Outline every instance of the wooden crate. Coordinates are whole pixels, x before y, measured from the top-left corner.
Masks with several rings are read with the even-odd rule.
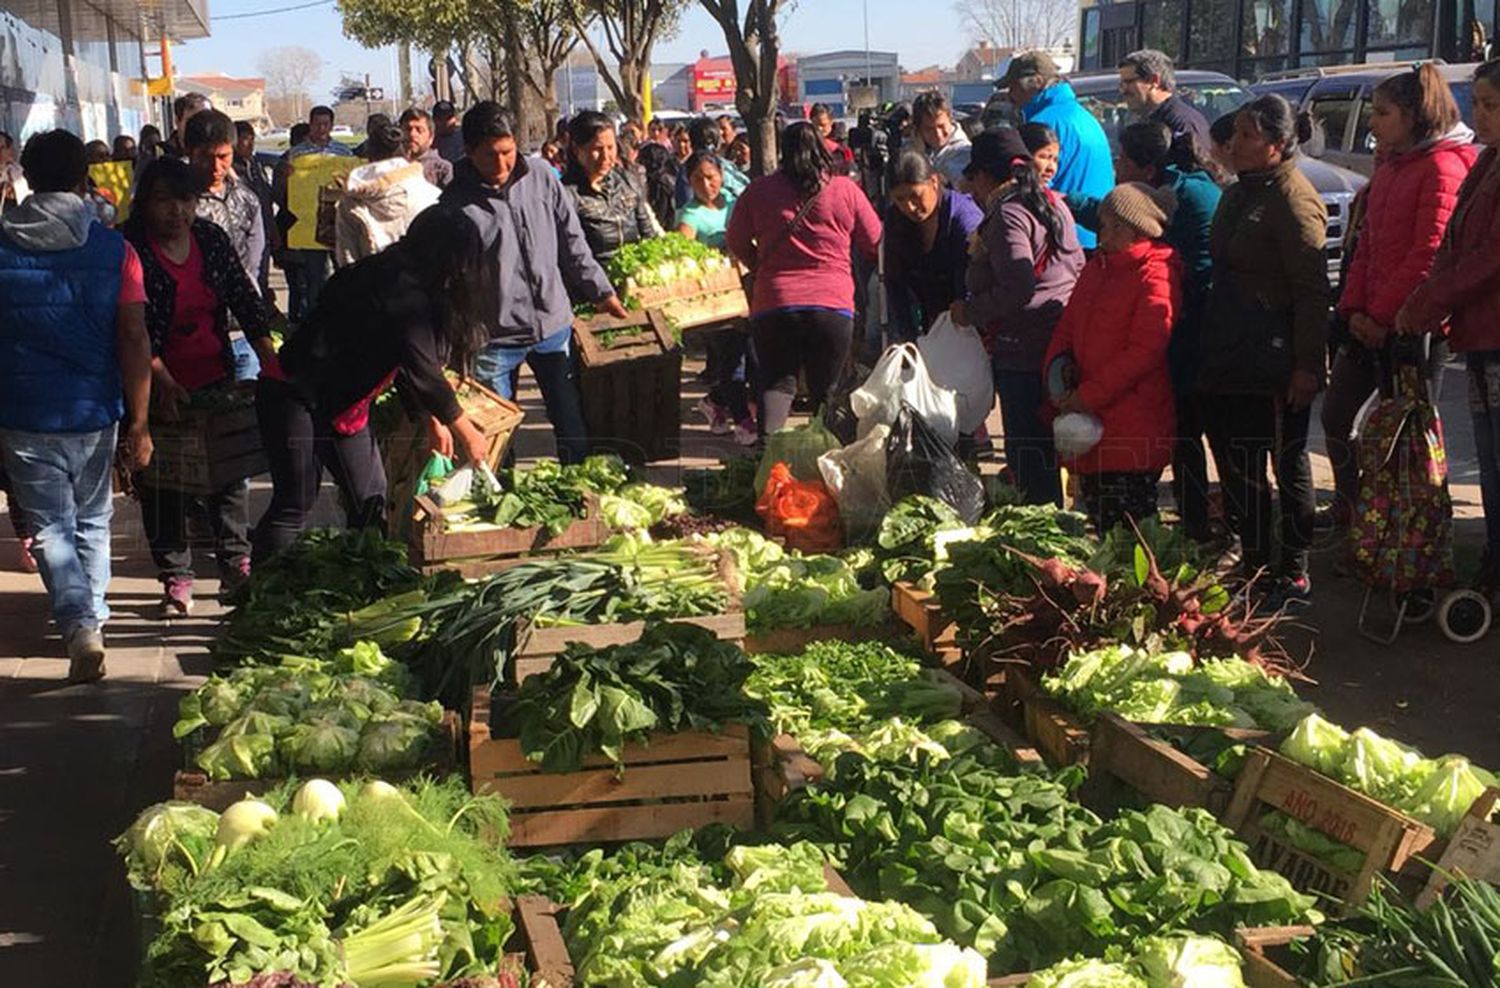
[[[544,773],[524,756],[518,739],[492,738],[490,730],[490,688],[476,686],[469,729],[470,781],[475,792],[495,792],[510,802],[511,846],[527,847],[664,838],[680,830],[722,822],[749,830],[755,822],[749,729],[734,723],[718,734],[702,730],[652,734],[650,744],[628,744],[622,751],[626,769],[618,774],[612,761],[599,755],[586,758],[582,770],[564,773]]]
[[[1163,739],[1150,734],[1151,726],[1133,723],[1111,712],[1104,712],[1096,719],[1088,740],[1089,777],[1082,791],[1086,803],[1101,812],[1120,807],[1119,787],[1128,787],[1149,802],[1177,808],[1200,807],[1220,817],[1227,808],[1233,793],[1234,784]],[[1217,731],[1240,743],[1259,744],[1269,738],[1269,732],[1228,728],[1181,728],[1173,726],[1174,731]]]
[[[587,428],[594,448],[614,451],[629,463],[645,463],[679,456],[682,413],[681,382],[682,352],[661,310],[650,310],[643,315],[624,320],[601,316],[576,322],[574,330],[579,352],[579,385]],[[638,331],[608,340],[600,334],[619,329],[634,329]]]
[[[241,780],[212,780],[195,766],[176,771],[173,783],[173,799],[192,802],[220,812],[247,795],[261,795],[287,782],[285,777]],[[452,773],[457,768],[460,743],[461,719],[454,711],[445,711],[443,719],[420,766],[409,771],[381,773],[380,777],[387,781],[396,782],[422,775],[441,777]],[[363,774],[352,772],[332,775],[316,774],[334,781]]]
[[[955,665],[961,660],[961,652],[956,643],[957,628],[955,623],[945,617],[935,594],[905,582],[898,582],[892,586],[892,610],[900,621],[912,629],[919,641],[924,652],[945,667]]]
[[[269,462],[264,451],[255,408],[252,404],[226,409],[184,410],[181,420],[173,422],[151,421],[150,428],[154,449],[150,464],[137,475],[138,481],[149,486],[199,496],[216,493],[232,483],[269,472]]]
[[[1032,741],[1048,763],[1059,768],[1077,764],[1087,764],[1089,756],[1089,730],[1078,716],[1041,690],[1030,670],[1013,664],[1007,670],[1005,682],[1011,696],[1019,707],[1025,736]]]
[[[413,516],[406,509],[418,492],[415,485],[431,454],[425,426],[413,423],[402,411],[390,433],[377,438],[387,476],[388,503],[393,506],[392,519],[398,535],[409,530]],[[465,413],[488,440],[487,462],[493,470],[499,467],[518,428],[524,419],[524,412],[518,404],[506,399],[475,381],[450,374],[450,381]]]
[[[1352,908],[1366,900],[1376,874],[1399,874],[1417,855],[1434,856],[1438,838],[1433,829],[1380,802],[1268,750],[1259,747],[1250,752],[1222,821],[1250,845],[1251,856],[1257,865],[1285,875],[1298,889],[1323,893]],[[1275,809],[1364,854],[1363,866],[1356,872],[1346,872],[1296,849],[1259,827],[1262,814]]]
[[[684,330],[749,316],[749,304],[742,285],[742,276],[737,268],[730,267],[706,276],[679,280],[668,285],[633,289],[629,294],[630,303],[646,310],[660,310],[669,321]]]
[[[1317,929],[1311,926],[1296,926],[1243,928],[1235,932],[1235,944],[1243,959],[1242,971],[1247,988],[1298,988],[1299,981],[1271,958],[1268,952],[1314,935]]]
[[[503,568],[506,562],[540,553],[547,553],[598,547],[610,533],[600,516],[598,498],[590,493],[585,496],[584,517],[576,520],[560,533],[553,535],[543,526],[493,528],[484,530],[449,532],[445,530],[441,509],[427,494],[415,497],[409,539],[410,556],[413,564],[426,569],[459,568],[467,578],[485,575]]]
[[[516,898],[514,909],[517,932],[525,953],[532,988],[571,988],[574,982],[575,972],[566,944],[561,935],[561,915],[564,908],[543,896],[526,895]]]
[[[869,627],[858,627],[847,624],[816,625],[808,628],[778,628],[747,633],[744,646],[746,652],[750,654],[793,654],[802,652],[811,644],[824,641],[863,642],[888,640],[896,635],[898,629],[888,622]]]
[[[1418,909],[1425,909],[1433,903],[1448,883],[1446,875],[1459,874],[1500,886],[1500,824],[1487,822],[1500,798],[1500,789],[1488,788],[1472,805],[1447,845],[1416,901]]]
[[[515,647],[512,651],[512,680],[517,686],[531,676],[550,670],[555,658],[572,642],[599,648],[633,643],[639,639],[647,624],[644,620],[624,623],[553,627],[539,627],[523,622],[517,630]],[[694,624],[712,631],[720,640],[740,644],[746,639],[744,612],[735,610],[724,614],[672,619],[673,623]]]

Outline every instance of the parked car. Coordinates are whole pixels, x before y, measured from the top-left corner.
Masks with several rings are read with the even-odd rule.
[[[1299,85],[1303,87],[1300,97],[1292,102],[1311,113],[1321,132],[1320,158],[1368,177],[1374,170],[1374,142],[1369,130],[1374,89],[1385,79],[1399,72],[1410,70],[1414,62],[1399,63],[1378,63],[1317,69],[1313,68],[1278,74],[1252,88]],[[1472,79],[1476,64],[1439,65],[1452,91],[1464,122],[1472,126],[1473,108]],[[1283,90],[1289,101],[1293,97]]]
[[[1299,168],[1323,198],[1328,214],[1327,238],[1325,246],[1331,280],[1337,283],[1350,204],[1358,191],[1367,181],[1366,176],[1304,153],[1299,156]],[[1210,122],[1239,108],[1252,98],[1252,93],[1228,76],[1216,72],[1184,70],[1176,73],[1178,93],[1202,112]],[[1134,119],[1119,93],[1119,77],[1117,72],[1092,72],[1070,76],[1069,80],[1081,103],[1099,118],[1113,148],[1119,128]],[[1002,113],[1009,119],[1011,111],[1004,91],[997,90],[986,109],[986,121],[1000,120]]]

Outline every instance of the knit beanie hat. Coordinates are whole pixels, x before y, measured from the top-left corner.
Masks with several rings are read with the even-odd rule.
[[[1175,211],[1177,203],[1175,195],[1169,188],[1156,188],[1140,182],[1131,182],[1118,185],[1108,193],[1100,205],[1100,213],[1111,215],[1119,222],[1134,229],[1142,236],[1152,239],[1161,238]]]

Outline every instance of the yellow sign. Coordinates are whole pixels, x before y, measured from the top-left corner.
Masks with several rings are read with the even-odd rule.
[[[133,161],[111,161],[90,165],[89,170],[90,177],[98,190],[108,198],[117,207],[117,225],[122,224],[129,218],[134,171]]]
[[[356,157],[322,154],[303,154],[291,160],[291,170],[288,180],[288,208],[296,219],[288,233],[288,248],[307,250],[331,250],[331,241],[333,196],[325,194],[325,190],[341,189],[350,171],[364,163]],[[325,230],[326,236],[321,240],[318,235],[320,224]],[[320,206],[327,214],[321,224],[319,218]]]

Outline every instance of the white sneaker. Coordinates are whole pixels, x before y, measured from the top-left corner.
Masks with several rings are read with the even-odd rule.
[[[747,420],[736,424],[733,428],[734,441],[739,445],[749,447],[757,445],[759,437],[755,422]]]
[[[697,409],[705,418],[708,422],[711,434],[718,435],[728,435],[734,428],[728,415],[723,408],[705,397],[698,402]]]
[[[68,683],[86,683],[101,679],[105,674],[105,648],[101,630],[81,625],[66,636],[65,642],[70,661]]]

